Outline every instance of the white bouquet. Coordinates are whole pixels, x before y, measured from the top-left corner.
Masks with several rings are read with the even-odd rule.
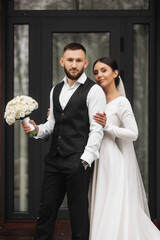
[[[32,111],[38,108],[38,104],[35,100],[28,96],[22,95],[23,96],[18,96],[13,99],[7,103],[4,116],[5,119],[8,124],[11,125],[17,120],[21,120],[26,122],[26,124],[30,126],[31,130],[29,134],[30,138],[31,137],[37,134],[35,129],[33,125],[30,123],[29,122],[30,118],[28,116]]]

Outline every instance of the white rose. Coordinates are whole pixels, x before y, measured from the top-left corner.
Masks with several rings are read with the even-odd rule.
[[[20,117],[20,112],[17,112],[16,115],[16,119],[20,119],[21,115]]]
[[[25,112],[23,111],[20,112],[20,117],[23,118],[25,117]]]
[[[28,108],[25,113],[27,115],[29,115],[31,112]]]
[[[6,118],[6,122],[10,125],[12,125],[15,121],[15,117],[12,115],[11,115]]]

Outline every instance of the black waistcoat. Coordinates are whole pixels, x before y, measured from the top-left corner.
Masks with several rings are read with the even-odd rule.
[[[58,151],[61,156],[68,156],[74,153],[83,152],[88,140],[89,128],[89,123],[88,108],[86,104],[86,100],[88,92],[95,83],[91,80],[87,78],[84,84],[82,84],[78,87],[69,100],[64,110],[61,107],[59,100],[59,96],[63,86],[64,82],[62,82],[55,86],[53,93],[53,107],[55,120],[55,124],[54,129],[52,135],[52,139],[50,152],[53,157]]]

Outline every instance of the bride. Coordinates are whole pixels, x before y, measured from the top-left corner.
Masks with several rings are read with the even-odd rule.
[[[160,240],[160,233],[150,219],[148,207],[145,193],[136,157],[133,145],[133,141],[137,140],[138,134],[138,130],[134,115],[130,104],[126,97],[122,82],[119,76],[117,63],[114,59],[106,57],[96,60],[93,66],[93,71],[96,81],[103,89],[106,95],[106,112],[103,114],[97,113],[93,118],[104,127],[104,137],[101,144],[100,153],[100,158],[95,162],[95,166],[93,176],[91,187],[90,218],[90,240]]]

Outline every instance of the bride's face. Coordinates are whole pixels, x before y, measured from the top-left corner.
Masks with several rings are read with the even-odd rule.
[[[108,88],[114,84],[115,86],[115,78],[116,78],[118,74],[118,70],[113,71],[111,67],[106,64],[105,64],[101,62],[97,62],[94,67],[93,72],[96,82],[103,88]]]

